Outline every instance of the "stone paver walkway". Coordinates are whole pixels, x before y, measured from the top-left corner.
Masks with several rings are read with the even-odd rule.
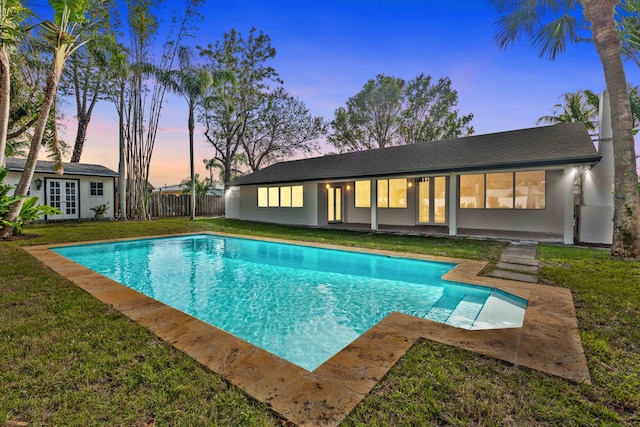
[[[529,283],[537,283],[537,274],[539,266],[539,262],[537,259],[537,242],[511,242],[509,246],[504,251],[495,269],[488,276]]]

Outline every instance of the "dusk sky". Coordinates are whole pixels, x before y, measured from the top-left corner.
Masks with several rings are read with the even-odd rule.
[[[475,0],[440,1],[380,0],[325,0],[312,2],[277,0],[209,1],[195,39],[186,40],[190,46],[213,44],[232,28],[246,36],[252,26],[270,36],[278,55],[270,63],[283,79],[285,88],[302,100],[313,114],[331,120],[335,110],[360,90],[367,80],[381,73],[410,80],[422,72],[435,78],[449,77],[458,93],[460,114],[474,113],[475,135],[536,126],[538,117],[550,114],[563,93],[584,89],[600,92],[605,88],[602,67],[593,44],[570,45],[567,53],[553,61],[539,58],[526,39],[505,50],[500,50],[494,41],[496,15],[487,2]],[[189,175],[187,112],[185,100],[171,95],[164,106],[150,173],[150,182],[155,186],[178,184]],[[104,102],[97,106],[90,125],[82,162],[102,164],[114,170],[118,168],[118,140],[117,117],[113,104]],[[202,129],[197,129],[195,147],[196,173],[207,176],[201,159],[213,157],[214,151],[202,134]],[[628,61],[626,68],[628,83],[640,84],[640,69]],[[73,143],[76,127],[69,123],[62,137],[69,143]],[[73,122],[74,104],[66,104],[67,121]],[[640,153],[638,141],[635,150]]]

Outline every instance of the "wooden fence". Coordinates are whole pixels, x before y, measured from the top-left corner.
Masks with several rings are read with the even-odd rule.
[[[148,202],[147,210],[149,215],[154,218],[190,216],[191,199],[190,195],[179,195],[179,196],[154,193]],[[224,216],[225,211],[224,206],[224,197],[211,195],[198,195],[196,198],[196,216]]]

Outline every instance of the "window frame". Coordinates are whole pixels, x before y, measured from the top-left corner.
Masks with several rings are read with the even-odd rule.
[[[95,181],[90,181],[90,196],[104,196],[104,184],[103,182]]]
[[[512,171],[505,172],[503,171],[498,171],[479,173],[472,173],[459,175],[458,184],[458,201],[457,203],[458,209],[471,210],[476,210],[480,209],[487,210],[516,210],[520,211],[527,210],[546,210],[547,176],[547,169],[536,169],[534,170]],[[524,207],[518,207],[516,202],[517,194],[517,174],[522,173],[530,173],[535,172],[543,173],[544,192],[542,202],[543,207],[528,208]],[[512,189],[511,200],[512,202],[511,207],[488,207],[487,198],[487,176],[492,174],[511,174]],[[470,207],[462,206],[461,192],[462,184],[462,177],[467,176],[478,176],[478,175],[482,176],[483,182],[483,191],[482,206],[478,207]]]

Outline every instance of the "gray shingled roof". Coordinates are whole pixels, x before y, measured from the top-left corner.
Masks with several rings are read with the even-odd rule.
[[[118,173],[111,170],[103,166],[99,165],[79,163],[63,163],[64,175],[77,175],[92,176],[113,177],[117,177]],[[11,171],[23,171],[26,163],[26,159],[14,158],[6,158],[6,167]],[[38,173],[55,173],[53,162],[37,160],[35,172]]]
[[[600,157],[583,123],[566,123],[490,134],[470,136],[460,138],[341,154],[276,163],[268,167],[237,179],[228,185],[242,185],[293,182],[330,179],[349,179],[361,177],[389,176],[407,174],[425,174],[451,172],[462,172],[486,169],[500,169],[524,167],[541,167],[554,165],[587,164],[599,161]]]

